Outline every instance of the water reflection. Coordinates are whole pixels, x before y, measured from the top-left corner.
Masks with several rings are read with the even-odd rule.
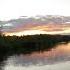
[[[37,70],[61,70],[63,69],[62,66],[65,66],[66,64],[66,70],[69,70],[70,70],[70,68],[68,69],[68,66],[70,66],[70,43],[64,44],[62,44],[62,43],[58,45],[54,48],[49,51],[42,52],[42,53],[35,52],[31,54],[26,54],[28,55],[21,54],[17,55],[9,56],[5,62],[4,60],[4,68],[3,66],[4,70],[26,70],[24,69],[31,70],[35,70],[35,69],[36,66]],[[61,66],[61,68],[62,69],[59,69],[59,66]],[[31,69],[33,66],[34,69]],[[29,67],[30,69],[26,68]],[[52,67],[53,64],[54,67]],[[51,67],[51,69],[48,68]],[[45,67],[47,68],[44,68]]]

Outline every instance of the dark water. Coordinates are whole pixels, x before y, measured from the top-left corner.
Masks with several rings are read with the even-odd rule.
[[[28,54],[24,55],[23,53],[15,55],[15,54],[11,56],[8,56],[7,59],[3,60],[3,61],[0,66],[1,66],[2,70],[70,70],[70,43],[66,43],[68,44],[60,44],[56,46],[57,47],[50,50],[51,51],[37,52],[33,52],[32,54]]]

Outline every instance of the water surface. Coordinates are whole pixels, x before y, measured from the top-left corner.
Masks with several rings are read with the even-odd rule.
[[[31,54],[27,54],[25,55],[22,53],[18,55],[8,56],[7,60],[6,60],[3,62],[4,64],[3,68],[2,66],[3,70],[70,70],[70,43],[66,43],[68,44],[62,44],[56,45],[56,47],[48,51],[40,52],[34,52]]]

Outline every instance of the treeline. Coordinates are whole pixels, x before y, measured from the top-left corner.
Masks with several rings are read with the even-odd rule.
[[[24,36],[19,36],[21,37],[17,36],[0,36],[0,50],[3,51],[1,50],[8,51],[9,53],[9,50],[11,54],[11,52],[14,53],[12,52],[16,53],[20,53],[23,52],[24,53],[28,53],[32,52],[37,51],[41,52],[45,50],[49,50],[55,46],[55,45],[59,43],[64,42],[66,43],[70,41],[70,36],[68,35],[49,35],[43,34],[45,35],[38,35]],[[4,50],[4,49],[5,49],[6,50]]]
[[[41,52],[51,50],[49,49],[56,47],[54,46],[60,43],[68,43],[70,40],[70,35],[49,35],[43,34],[45,35],[34,35],[22,36],[18,37],[20,36],[6,36],[2,35],[4,36],[0,35],[0,62],[2,62],[6,57],[10,55],[23,53],[24,54],[29,54],[33,52]]]

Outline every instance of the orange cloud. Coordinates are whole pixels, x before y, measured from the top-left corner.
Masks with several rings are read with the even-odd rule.
[[[66,23],[62,24],[57,24],[51,23],[39,25],[29,23],[28,25],[25,25],[21,27],[15,28],[13,32],[5,32],[6,35],[25,35],[29,34],[27,35],[35,34],[45,33],[46,34],[65,34],[63,33],[68,34],[70,33],[70,24],[64,24]],[[30,33],[31,33],[32,34],[30,34]]]

